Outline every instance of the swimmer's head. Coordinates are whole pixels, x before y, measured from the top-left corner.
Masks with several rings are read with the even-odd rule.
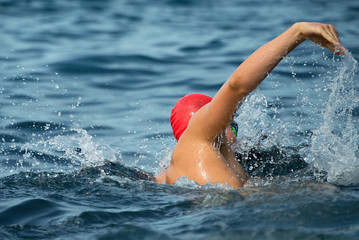
[[[173,132],[173,134],[178,142],[182,134],[186,129],[191,118],[197,111],[212,100],[212,97],[203,94],[195,93],[187,95],[182,98],[177,102],[172,110],[170,119]]]

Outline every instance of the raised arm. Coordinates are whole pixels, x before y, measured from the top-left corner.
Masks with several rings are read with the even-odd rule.
[[[307,23],[303,22],[294,24],[292,27],[276,38],[263,46],[256,51],[245,61],[241,64],[230,78],[229,81],[229,85],[237,90],[241,95],[245,96],[255,89],[285,56],[300,44],[308,38],[320,45],[329,48],[333,53],[335,50],[335,46],[341,46],[338,38],[338,34],[335,28],[331,25],[316,23]]]
[[[305,40],[309,39],[319,45],[326,47],[334,52],[336,46],[341,46],[336,29],[331,25],[316,23],[310,23],[303,22],[295,24],[283,33],[257,50],[237,68],[227,81],[226,81],[210,103],[198,111],[189,125],[188,129],[192,137],[202,138],[207,141],[212,141],[222,133],[231,122],[241,100],[256,88],[285,56]]]

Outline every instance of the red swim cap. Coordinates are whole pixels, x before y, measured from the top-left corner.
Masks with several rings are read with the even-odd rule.
[[[187,95],[182,98],[177,102],[172,110],[170,120],[173,131],[173,135],[174,135],[177,141],[178,141],[182,134],[186,129],[191,118],[197,111],[212,100],[212,97],[202,94],[196,93]]]

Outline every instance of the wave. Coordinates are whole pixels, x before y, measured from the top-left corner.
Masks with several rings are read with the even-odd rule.
[[[28,225],[33,225],[46,224],[50,222],[55,220],[63,215],[66,211],[62,210],[60,205],[55,203],[55,202],[43,199],[31,199],[25,200],[17,204],[13,205],[7,204],[8,207],[0,212],[0,226],[7,225],[17,224]]]

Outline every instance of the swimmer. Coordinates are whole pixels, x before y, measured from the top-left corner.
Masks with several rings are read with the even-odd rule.
[[[231,146],[236,140],[236,135],[238,131],[238,127],[233,119],[237,110],[240,106],[243,99],[257,87],[287,54],[307,39],[338,54],[344,54],[340,49],[344,49],[339,40],[337,30],[331,25],[317,23],[299,22],[292,26],[279,36],[258,49],[242,63],[222,86],[213,98],[203,94],[191,94],[184,97],[177,102],[171,113],[171,124],[177,143],[173,151],[169,167],[162,172],[155,178],[155,182],[162,184],[174,184],[178,178],[185,177],[202,185],[208,183],[229,185],[236,189],[243,187],[249,178],[237,160]]]

